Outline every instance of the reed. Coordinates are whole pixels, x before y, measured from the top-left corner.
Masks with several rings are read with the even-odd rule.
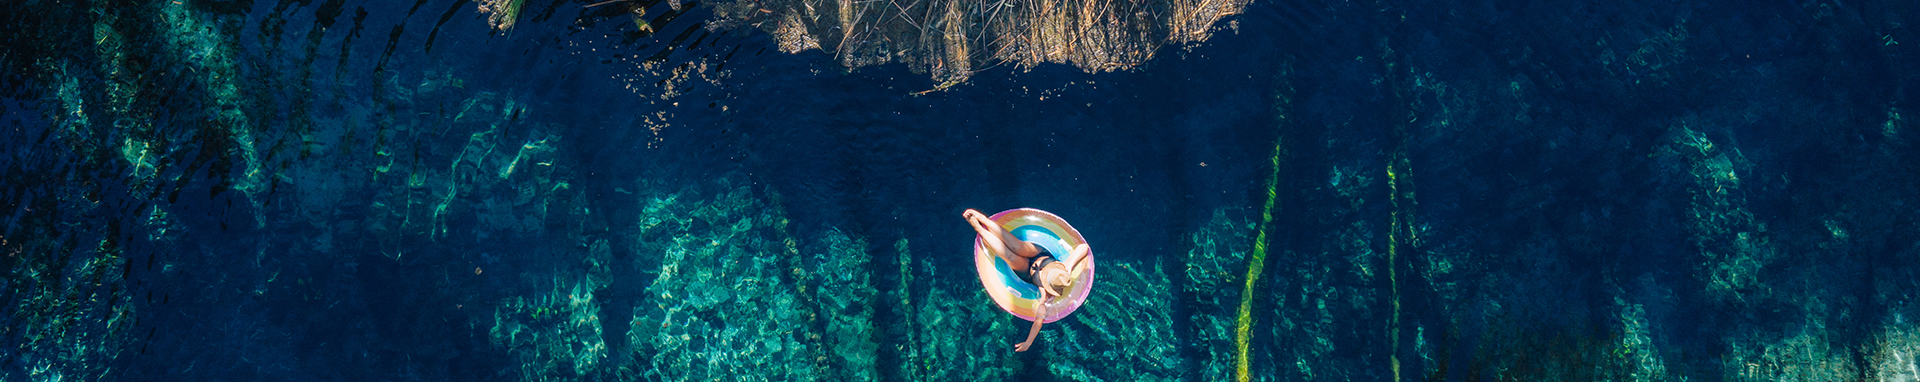
[[[837,0],[830,4],[820,0],[727,0],[712,3],[715,8],[730,10],[716,13],[716,25],[746,26],[764,31],[778,39],[786,52],[817,48],[833,53],[841,64],[851,68],[895,62],[905,63],[917,73],[926,73],[945,86],[965,82],[974,72],[1008,64],[1024,69],[1045,63],[1069,64],[1091,72],[1122,70],[1147,62],[1163,45],[1196,42],[1207,39],[1214,24],[1223,17],[1241,12],[1251,0]]]

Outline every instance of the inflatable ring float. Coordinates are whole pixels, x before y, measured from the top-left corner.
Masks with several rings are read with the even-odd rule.
[[[1016,274],[1005,260],[987,250],[976,235],[973,251],[976,270],[984,288],[1000,308],[1018,317],[1032,321],[1041,319],[1034,314],[1042,296],[1038,287],[1025,281],[1023,276]],[[1015,237],[1041,247],[1061,261],[1067,261],[1072,249],[1086,243],[1078,231],[1058,216],[1038,209],[1021,208],[997,213],[989,218]],[[1090,248],[1085,271],[1074,281],[1068,293],[1046,302],[1044,322],[1051,323],[1067,316],[1079,308],[1090,294],[1094,278],[1094,262]]]

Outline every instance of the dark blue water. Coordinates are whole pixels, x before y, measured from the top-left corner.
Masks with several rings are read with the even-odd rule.
[[[20,3],[0,18],[0,144],[0,380],[1446,380],[1687,380],[1910,381],[1919,378],[1920,229],[1914,88],[1920,84],[1914,2],[1202,2],[1225,16],[1189,43],[1166,34],[1195,2],[1085,3],[1103,17],[1065,27],[1068,45],[1026,52],[1017,35],[978,35],[1009,22],[1054,23],[1019,10],[1082,7],[1040,2],[526,2],[510,29],[495,29],[481,1],[185,1]],[[973,274],[963,210],[997,211],[1021,207],[1043,208],[1069,220],[1091,243],[1100,265],[1094,296],[1074,315],[1044,327],[1033,351],[1013,353],[1030,324],[997,309]],[[889,62],[847,66],[873,50],[836,49],[848,35],[887,42]],[[785,21],[801,24],[825,48],[783,52]],[[835,25],[839,9],[886,9],[852,23]],[[970,54],[942,61],[964,25]],[[1035,52],[1104,52],[1037,64]],[[948,3],[972,22],[939,18]],[[1114,35],[1145,38],[1087,48]]]

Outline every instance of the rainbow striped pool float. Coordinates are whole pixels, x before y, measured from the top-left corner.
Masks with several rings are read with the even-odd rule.
[[[1041,293],[1038,287],[1025,281],[1022,276],[1015,273],[1003,259],[990,253],[976,236],[973,250],[976,269],[984,288],[1001,309],[1027,320],[1038,320],[1035,313]],[[1038,209],[1021,208],[996,213],[989,218],[1015,237],[1041,247],[1061,261],[1066,261],[1072,249],[1086,242],[1079,232],[1058,216]],[[1046,302],[1045,323],[1051,323],[1067,316],[1079,308],[1090,294],[1094,278],[1094,260],[1089,247],[1086,270],[1075,281],[1067,294]]]

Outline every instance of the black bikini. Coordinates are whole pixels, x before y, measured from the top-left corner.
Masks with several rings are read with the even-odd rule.
[[[1035,245],[1034,248],[1040,252],[1031,258],[1027,280],[1029,283],[1037,286],[1041,284],[1037,278],[1040,271],[1050,264],[1058,262],[1053,255],[1043,247]]]

